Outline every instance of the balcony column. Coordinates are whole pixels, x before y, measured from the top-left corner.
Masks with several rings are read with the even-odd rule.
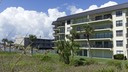
[[[87,17],[88,21],[92,21],[90,19],[90,16],[88,14]]]
[[[102,46],[104,49],[104,41],[102,41]]]

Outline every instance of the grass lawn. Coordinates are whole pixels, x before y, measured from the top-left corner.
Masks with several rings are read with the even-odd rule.
[[[44,58],[44,54],[38,54],[31,56],[27,55],[23,55],[21,58],[21,54],[16,53],[12,53],[0,52],[0,72],[11,72],[12,68],[14,68],[14,72],[128,72],[128,62],[126,59],[125,61],[121,60],[122,61],[117,60],[107,59],[97,58],[93,58],[91,59],[86,57],[76,56],[75,59],[83,58],[88,61],[90,62],[94,61],[95,62],[88,65],[80,66],[75,67],[74,65],[67,65],[59,61],[59,56],[56,54],[47,54],[48,58]]]

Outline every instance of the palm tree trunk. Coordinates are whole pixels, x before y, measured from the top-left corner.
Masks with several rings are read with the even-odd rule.
[[[90,51],[91,49],[90,43],[89,36],[87,36],[88,48],[89,46],[88,53],[89,55],[88,56],[92,58],[92,55]]]
[[[33,47],[31,47],[31,55],[33,55]]]
[[[4,51],[6,51],[5,46],[5,41],[4,44]]]

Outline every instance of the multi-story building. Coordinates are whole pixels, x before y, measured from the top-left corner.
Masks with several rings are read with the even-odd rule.
[[[127,58],[128,56],[128,3],[123,3],[125,4],[121,4],[113,6],[102,8],[94,10],[84,12],[67,16],[58,18],[58,19],[51,24],[54,25],[53,31],[54,29],[55,33],[53,34],[55,38],[55,43],[57,40],[61,40],[66,39],[65,35],[70,34],[70,29],[74,28],[78,33],[81,29],[82,31],[81,26],[85,24],[88,24],[94,28],[94,30],[93,34],[90,39],[91,43],[91,53],[93,57],[99,57],[108,58],[112,58],[114,54],[124,54]],[[80,55],[84,56],[88,56],[89,54],[88,49],[89,49],[87,45],[87,39],[84,34],[80,33],[79,34],[75,39],[80,45],[80,49],[81,49]]]
[[[34,47],[40,49],[54,49],[52,48],[53,46],[53,42],[52,41],[54,40],[50,39],[43,39],[37,38],[33,43]],[[22,46],[26,47],[31,44],[31,40],[30,42],[29,38],[25,37],[26,38],[22,37],[18,37],[18,39],[17,37],[14,43],[17,44],[24,45]]]

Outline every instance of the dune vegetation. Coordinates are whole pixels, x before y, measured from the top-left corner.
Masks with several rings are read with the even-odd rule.
[[[65,64],[59,60],[59,55],[55,54],[50,54],[52,53],[46,54],[34,54],[33,56],[29,55],[22,54],[11,52],[13,53],[5,52],[0,52],[0,72],[128,72],[128,61],[126,60],[115,60],[111,59],[95,58],[89,58],[81,56],[75,56],[74,59],[72,59],[70,64]]]

